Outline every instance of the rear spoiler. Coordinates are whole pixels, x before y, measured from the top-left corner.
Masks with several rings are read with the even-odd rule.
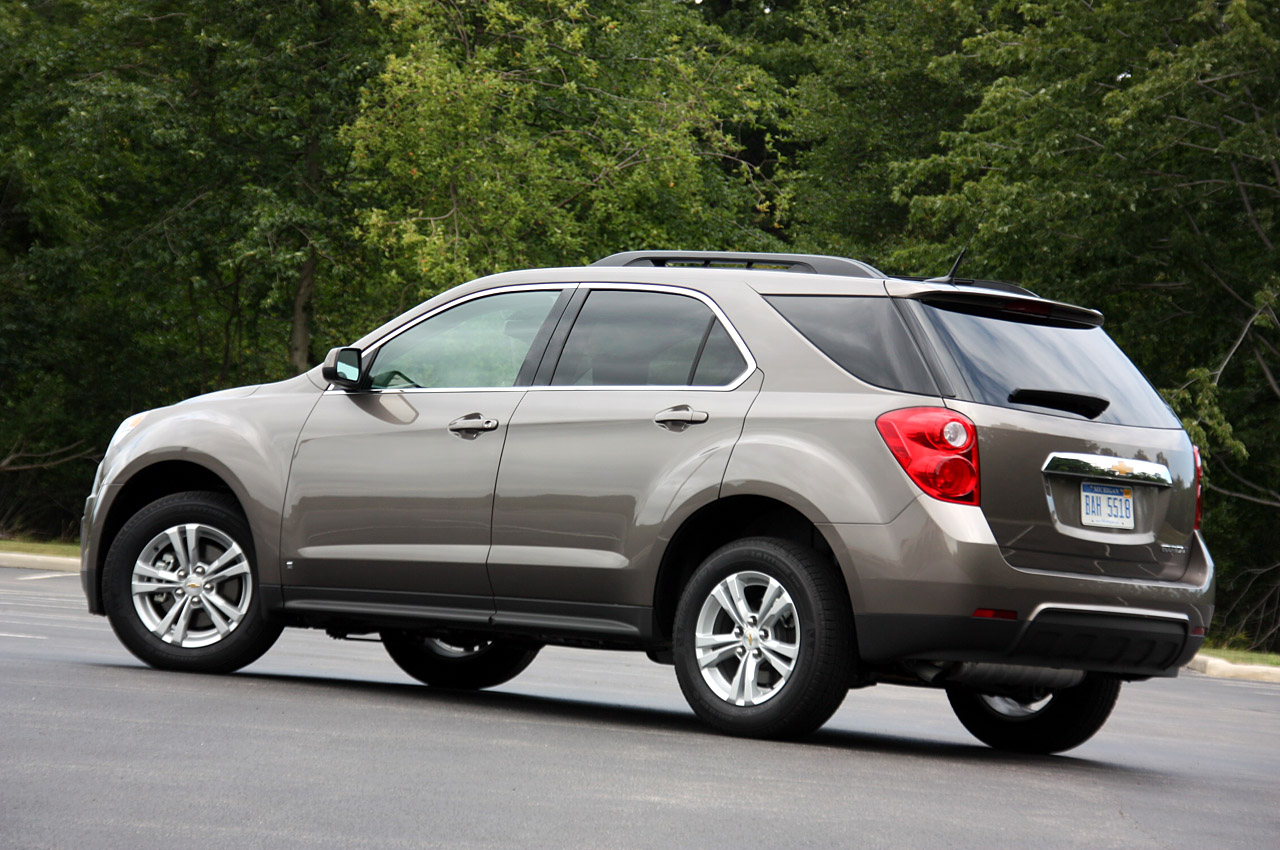
[[[949,289],[920,292],[906,297],[942,308],[1017,321],[1066,325],[1084,328],[1102,326],[1105,317],[1098,311],[1078,306],[1027,295],[1014,293],[1016,297],[1003,296],[994,292],[988,293]]]
[[[1016,294],[1038,297],[1036,293],[1026,288],[1012,282],[978,279],[954,278],[945,280],[903,275],[895,275],[891,276],[898,279],[924,283],[944,283],[959,286],[975,287],[1008,292]]]

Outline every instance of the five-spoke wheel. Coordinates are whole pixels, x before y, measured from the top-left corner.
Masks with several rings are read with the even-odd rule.
[[[847,596],[833,565],[810,549],[790,541],[771,538],[749,538],[731,543],[714,552],[694,573],[685,588],[676,613],[673,653],[679,682],[686,699],[698,715],[722,731],[745,736],[783,738],[804,735],[821,725],[838,708],[847,690],[853,657],[852,626]]]
[[[125,524],[108,553],[104,573],[104,600],[111,625],[127,648],[144,661],[157,667],[213,672],[232,671],[258,658],[278,637],[281,626],[268,623],[256,605],[252,537],[235,501],[222,493],[188,492],[165,497],[141,509]]]
[[[695,653],[703,680],[718,697],[740,707],[758,705],[780,693],[793,669],[799,652],[800,630],[794,602],[782,584],[770,576],[757,571],[744,571],[730,575],[718,583],[701,605],[695,629]]]
[[[131,589],[135,611],[149,631],[164,642],[181,647],[194,648],[212,645],[227,636],[239,626],[249,609],[253,594],[249,563],[242,548],[229,535],[217,528],[199,523],[186,523],[166,528],[148,542],[134,564]]]

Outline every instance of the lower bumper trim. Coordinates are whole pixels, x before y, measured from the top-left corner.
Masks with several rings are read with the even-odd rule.
[[[991,662],[1112,673],[1128,676],[1177,676],[1177,669],[1192,658],[1204,639],[1190,635],[1185,620],[1111,613],[1047,608],[1030,621],[1005,621],[958,616],[864,615],[856,619],[860,656],[869,664],[917,660]]]

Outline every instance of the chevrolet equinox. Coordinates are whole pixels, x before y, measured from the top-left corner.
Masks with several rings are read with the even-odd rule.
[[[892,278],[857,260],[812,255],[656,251],[616,254],[585,267],[518,271],[481,278],[433,297],[289,381],[220,391],[129,417],[112,437],[84,510],[81,578],[91,612],[106,615],[123,645],[151,666],[226,673],[258,659],[287,625],[323,629],[337,638],[376,636],[403,671],[432,687],[475,689],[498,685],[521,673],[544,644],[643,651],[674,670],[693,712],[715,728],[736,735],[793,739],[824,724],[851,688],[890,683],[943,689],[961,723],[987,745],[1020,752],[1053,753],[1081,745],[1106,722],[1123,682],[1174,676],[1202,644],[1212,611],[1213,564],[1200,534],[1200,457],[1174,414],[1103,330],[1101,314],[994,281]]]

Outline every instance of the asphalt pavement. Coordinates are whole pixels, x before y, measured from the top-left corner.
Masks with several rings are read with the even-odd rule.
[[[1208,656],[1198,655],[1188,666],[1188,670],[1217,678],[1226,678],[1265,682],[1280,683],[1280,668],[1270,666],[1237,664]],[[28,554],[0,551],[0,568],[6,567],[57,572],[78,572],[81,563],[75,558]]]
[[[808,847],[1267,848],[1280,832],[1280,685],[1208,678],[1195,674],[1126,686],[1110,723],[1092,740],[1063,757],[1015,757],[989,750],[967,735],[936,691],[884,686],[853,692],[826,728],[800,744],[747,741],[716,735],[696,721],[679,694],[672,671],[637,654],[549,648],[513,683],[481,694],[440,691],[418,685],[395,668],[376,643],[335,642],[318,632],[291,631],[262,659],[234,676],[204,676],[151,671],[121,648],[104,619],[87,615],[75,574],[0,568],[0,849],[193,847],[278,848],[723,848]]]

